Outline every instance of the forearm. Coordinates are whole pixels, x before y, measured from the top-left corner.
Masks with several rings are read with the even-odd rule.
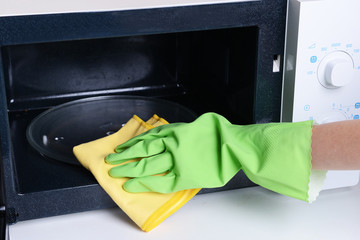
[[[360,120],[352,120],[350,121],[344,121],[313,126],[312,145],[312,169],[331,170],[360,169]]]

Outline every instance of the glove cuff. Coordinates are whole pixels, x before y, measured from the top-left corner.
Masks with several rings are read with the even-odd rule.
[[[309,202],[313,200],[315,194],[311,193],[311,198],[309,198],[309,188],[311,172],[311,151],[312,121],[292,123],[277,123],[265,124],[261,126],[254,143],[258,148],[258,161],[242,161],[243,170],[249,179],[261,186],[281,194]]]
[[[318,198],[319,193],[322,189],[322,187],[326,178],[327,172],[326,170],[311,170],[309,185],[308,195],[308,199],[307,202],[311,203],[316,200],[317,196]]]

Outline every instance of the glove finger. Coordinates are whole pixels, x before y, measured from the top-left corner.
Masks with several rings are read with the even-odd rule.
[[[122,150],[121,152],[115,153],[110,154],[106,156],[105,161],[110,164],[117,164],[122,163],[129,160],[139,158],[143,158],[158,154],[164,151],[165,149],[164,143],[162,139],[160,137],[159,139],[155,139],[147,140],[140,141],[130,147],[127,148]]]
[[[111,168],[109,171],[110,176],[115,178],[126,177],[141,177],[159,174],[169,171],[172,167],[171,155],[167,153],[161,153],[163,154],[156,155],[148,158],[144,158],[140,161],[132,162],[122,165]]]
[[[131,179],[124,183],[123,187],[125,191],[133,193],[148,192],[169,193],[177,191],[174,188],[176,182],[176,178],[175,173],[171,172],[163,176],[150,176],[142,177]]]
[[[145,136],[139,135],[135,137],[130,139],[124,143],[123,143],[119,145],[115,148],[115,152],[121,152],[126,149],[135,145],[140,142],[144,141],[145,140],[149,140],[153,139],[148,137],[147,138],[143,137]]]
[[[160,131],[162,126],[159,126],[141,134],[130,139],[124,143],[117,146],[115,150],[116,152],[120,152],[142,141],[149,141],[155,139],[161,138],[162,136],[163,135],[159,134]]]

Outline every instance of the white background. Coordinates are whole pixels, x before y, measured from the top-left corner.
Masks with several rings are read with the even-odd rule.
[[[143,8],[147,8],[164,7],[175,6],[192,5],[212,3],[242,2],[257,1],[255,0],[63,0],[59,1],[49,0],[0,0],[0,16],[29,15],[38,14],[57,13],[80,12],[105,11],[112,10],[138,9]]]

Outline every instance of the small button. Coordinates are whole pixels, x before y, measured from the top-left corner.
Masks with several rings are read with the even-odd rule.
[[[310,109],[310,105],[305,105],[304,108],[305,111],[309,111]]]
[[[360,102],[356,102],[358,103],[355,103],[355,108],[358,109],[360,108]]]
[[[317,56],[313,56],[310,58],[310,62],[313,63],[317,62]]]
[[[359,119],[360,117],[359,115],[355,115],[354,118],[355,119]]]

